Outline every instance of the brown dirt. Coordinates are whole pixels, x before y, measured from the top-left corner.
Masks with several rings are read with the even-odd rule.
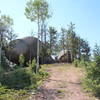
[[[29,100],[99,100],[94,97],[90,96],[86,93],[84,92],[82,87],[81,84],[81,80],[84,76],[84,70],[83,70],[80,68],[76,68],[72,65],[66,64],[51,64],[53,65],[49,65],[49,67],[47,66],[48,71],[52,74],[51,75],[50,78],[45,81],[43,85],[43,86],[38,89],[38,93],[37,94],[32,96]]]

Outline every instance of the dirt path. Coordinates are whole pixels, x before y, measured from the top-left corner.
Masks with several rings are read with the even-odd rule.
[[[83,74],[84,70],[83,72],[80,68],[76,68],[71,65],[65,64],[54,64],[52,65],[48,65],[52,67],[48,67],[48,71],[51,72],[51,76],[50,77],[43,85],[38,91],[40,91],[34,96],[33,96],[31,100],[98,100],[93,97],[88,96],[85,92],[84,93],[81,85],[81,80],[84,76],[84,72]]]

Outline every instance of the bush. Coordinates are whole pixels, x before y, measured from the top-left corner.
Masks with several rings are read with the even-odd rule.
[[[1,85],[0,86],[0,100],[26,100],[26,99],[29,95],[27,91],[28,90],[20,90],[8,89],[5,87]]]
[[[29,92],[34,89],[37,89],[43,82],[49,74],[46,72],[45,71],[44,67],[41,68],[37,74],[36,75],[34,71],[36,67],[36,63],[34,59],[32,62],[32,63],[29,64],[30,66],[26,68],[22,68],[18,67],[19,68],[14,70],[16,71],[5,72],[1,73],[0,78],[0,84],[1,82],[0,89],[0,100],[26,100],[27,96],[29,96]]]
[[[33,58],[32,63],[30,60],[28,66],[30,67],[33,73],[36,73],[36,60],[34,59]]]
[[[0,80],[1,84],[8,87],[9,88],[21,89],[27,87],[31,84],[31,81],[32,73],[25,69],[18,69],[14,71],[13,72],[5,73],[0,76]]]
[[[84,61],[82,58],[81,60],[75,59],[73,63],[75,66],[76,67],[85,67],[86,68],[88,66],[89,62],[88,61]]]
[[[45,69],[41,68],[37,74],[33,73],[32,69],[30,68],[32,67],[27,67],[29,68],[23,68],[17,69],[14,71],[9,72],[1,74],[0,77],[0,82],[2,85],[8,87],[6,88],[15,89],[21,89],[28,88],[32,86],[35,88],[39,87],[38,86],[37,84],[41,81],[42,82],[48,75],[48,73],[43,70]]]
[[[0,75],[5,72],[5,71],[1,65],[0,68]]]
[[[21,67],[23,67],[25,62],[25,58],[23,54],[22,53],[19,57],[19,62]]]
[[[34,72],[32,79],[31,80],[32,84],[30,88],[34,88],[37,89],[40,85],[41,87],[41,85],[45,79],[50,75],[48,74],[50,73],[46,72],[45,71],[42,67],[36,75]]]
[[[96,61],[90,63],[86,69],[87,70],[87,74],[85,79],[84,82],[84,86],[87,91],[91,91],[92,92],[97,96],[99,96],[100,92],[100,58],[99,56],[96,60]]]
[[[36,65],[36,61],[34,60],[33,59],[32,63],[29,64],[29,67],[25,68],[21,68],[17,66],[18,69],[16,69],[13,71],[8,72],[4,73],[3,72],[0,76],[0,82],[3,86],[7,86],[8,88],[21,89],[28,87],[33,84],[37,84],[35,82],[33,83],[32,84],[32,80],[37,77],[32,73],[35,71]],[[22,64],[25,62],[23,61],[25,60],[21,59],[22,60],[21,63]],[[24,57],[22,56],[19,57],[22,58]]]
[[[78,67],[79,65],[79,60],[77,59],[75,59],[73,63],[74,63],[75,67]]]

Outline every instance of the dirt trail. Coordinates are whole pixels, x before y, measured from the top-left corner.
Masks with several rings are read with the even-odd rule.
[[[39,92],[34,96],[33,96],[31,100],[98,100],[93,97],[91,97],[84,92],[81,85],[81,80],[84,76],[84,72],[83,74],[84,70],[83,72],[80,68],[76,68],[71,65],[65,64],[52,64],[54,65],[49,65],[52,67],[48,67],[48,71],[51,72],[51,75],[49,79],[45,82],[44,83],[42,87],[38,90]]]

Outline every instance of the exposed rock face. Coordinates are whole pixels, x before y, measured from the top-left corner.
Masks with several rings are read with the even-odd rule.
[[[15,40],[9,43],[10,44],[6,47],[5,52],[5,54],[8,60],[9,60],[14,63],[19,64],[19,57],[22,53],[23,54],[25,58],[25,62],[29,62],[27,61],[31,60],[35,58],[36,60],[37,54],[37,38],[33,37],[25,37],[27,38],[17,39]],[[49,57],[50,61],[51,60],[53,59]],[[41,57],[40,59],[40,64],[41,62]],[[40,44],[42,44],[41,41]]]
[[[27,61],[34,58],[35,57],[36,59],[37,49],[37,38],[31,37],[25,37],[27,38],[17,39],[9,43],[8,47],[6,48],[5,53],[6,57],[12,62],[18,64],[19,64],[19,57],[22,53],[24,56],[26,61]]]

